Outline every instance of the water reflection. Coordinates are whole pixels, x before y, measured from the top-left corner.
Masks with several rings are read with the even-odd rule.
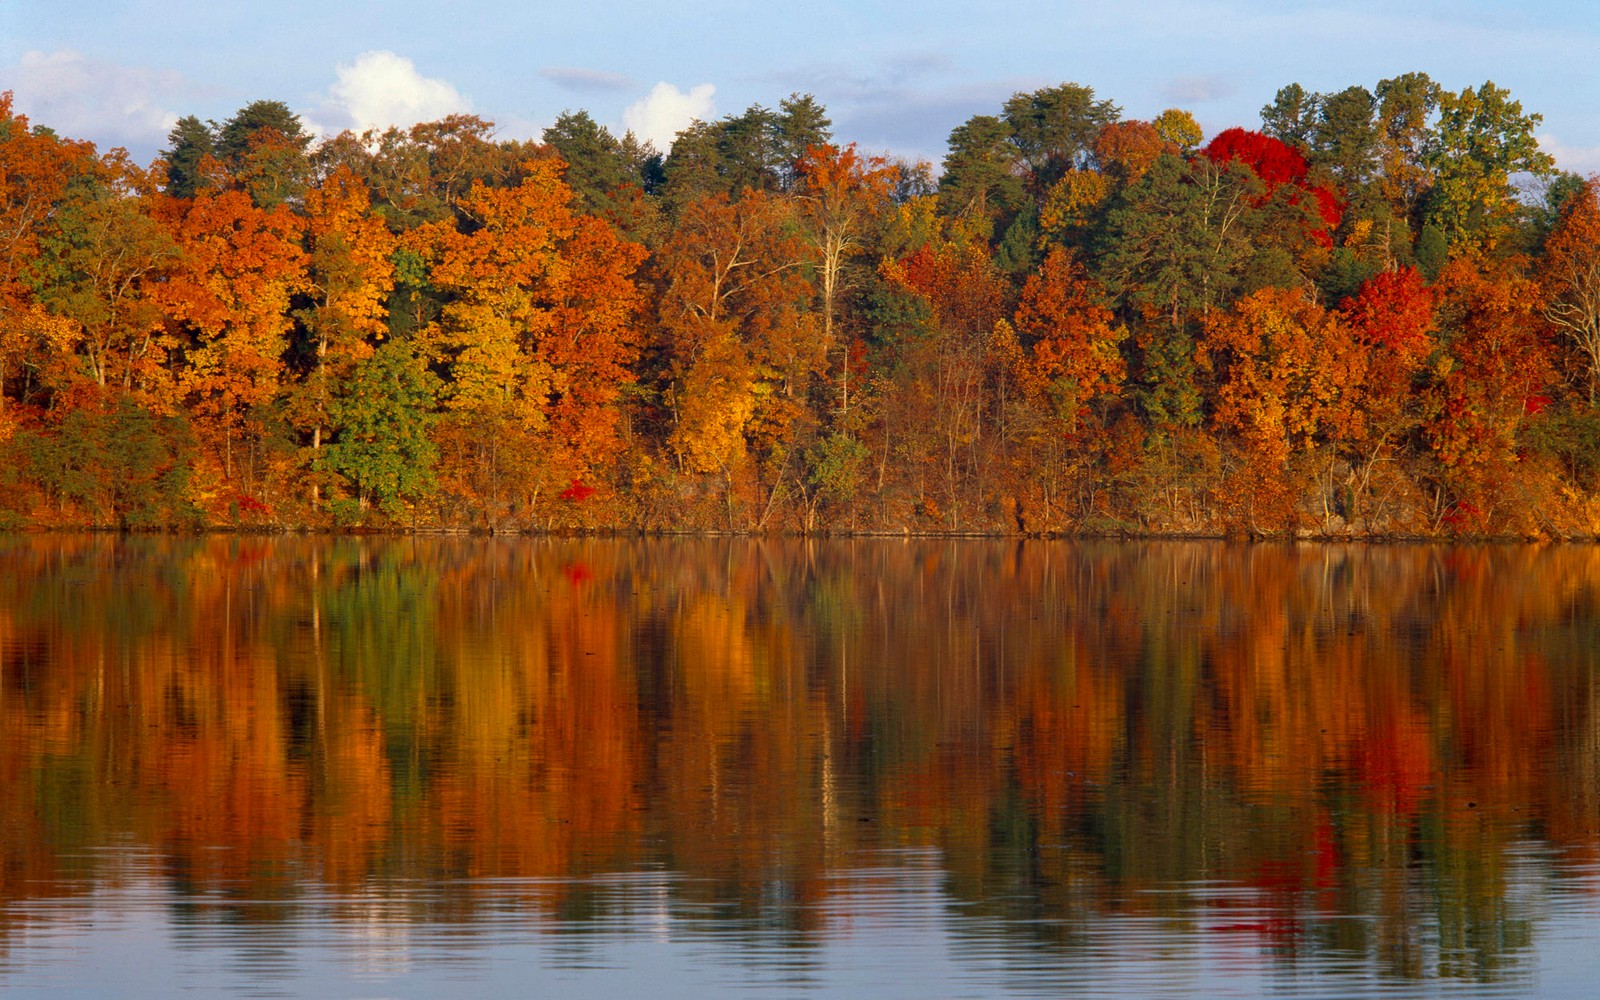
[[[659,987],[893,995],[1259,993],[1554,995],[1600,926],[1595,874],[1600,856],[1600,549],[1585,547],[1367,547],[947,542],[548,541],[42,538],[0,543],[0,986],[82,985],[126,948],[171,952],[167,976],[285,995],[424,982],[432,993],[538,973],[574,996]]]

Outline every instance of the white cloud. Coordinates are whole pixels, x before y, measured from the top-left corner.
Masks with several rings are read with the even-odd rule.
[[[629,106],[623,113],[623,125],[640,139],[649,141],[662,151],[668,151],[677,133],[695,120],[709,120],[714,113],[714,86],[708,83],[695,86],[686,93],[667,83],[661,82],[656,85],[646,97]]]
[[[347,128],[360,132],[370,128],[404,127],[471,110],[471,102],[446,81],[421,76],[411,60],[390,51],[379,50],[363,53],[351,63],[337,66],[337,82],[331,87],[320,111],[307,116],[321,132],[335,132]]]
[[[1541,149],[1555,158],[1557,168],[1587,176],[1591,174],[1600,173],[1600,147],[1576,147],[1565,144],[1552,133],[1544,132],[1537,135],[1537,140]]]
[[[184,89],[182,77],[178,73],[123,66],[90,58],[69,49],[52,52],[26,51],[17,65],[0,74],[14,94],[16,110],[28,116],[32,124],[49,127],[64,137],[90,140],[102,148],[121,145],[142,156],[163,144],[179,115],[164,106],[164,99],[176,96]]]

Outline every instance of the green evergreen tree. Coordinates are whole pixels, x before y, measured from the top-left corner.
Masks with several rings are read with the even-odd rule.
[[[1314,166],[1328,170],[1350,194],[1367,183],[1376,164],[1378,130],[1375,116],[1376,100],[1365,87],[1354,86],[1322,98],[1310,139],[1311,162]]]
[[[1293,83],[1277,91],[1272,103],[1263,107],[1260,112],[1263,133],[1304,151],[1309,150],[1315,129],[1322,100],[1321,94],[1306,91],[1299,83]]]
[[[787,191],[795,181],[794,165],[812,148],[832,142],[831,123],[823,106],[810,94],[802,95],[796,93],[780,102],[777,124],[781,186]]]
[[[168,135],[169,148],[161,153],[167,167],[166,192],[174,197],[187,198],[210,184],[201,172],[204,158],[216,156],[215,123],[203,123],[196,116],[190,115],[179,119]]]
[[[972,117],[951,132],[939,186],[940,211],[949,216],[978,216],[995,222],[997,231],[1002,233],[1026,201],[1026,194],[1018,171],[1017,152],[1010,140],[1012,131],[998,116],[981,115]]]
[[[1073,83],[1065,83],[1027,93],[1016,93],[1004,105],[1002,116],[1018,159],[1027,171],[1027,187],[1040,199],[1067,170],[1085,166],[1090,157],[1094,141],[1103,127],[1121,119],[1120,107],[1108,100],[1096,100],[1093,88]]]
[[[297,201],[311,177],[311,166],[307,153],[311,140],[298,117],[282,101],[258,100],[242,108],[216,130],[215,151],[241,188],[247,191],[258,206],[269,208],[281,203]]]

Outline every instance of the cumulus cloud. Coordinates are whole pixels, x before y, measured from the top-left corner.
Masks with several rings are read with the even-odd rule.
[[[635,82],[625,75],[576,67],[546,67],[539,72],[541,77],[568,90],[587,93],[608,92],[630,89],[635,86]]]
[[[308,116],[319,130],[332,133],[347,128],[359,132],[371,128],[404,127],[471,110],[471,102],[446,81],[422,76],[411,60],[390,51],[378,50],[363,53],[351,63],[336,66],[337,80],[331,87],[320,111]]]
[[[19,63],[0,74],[14,94],[16,110],[27,115],[34,124],[48,126],[64,137],[90,139],[101,147],[126,146],[139,155],[150,153],[163,144],[179,115],[165,107],[166,100],[180,96],[185,88],[180,74],[126,66],[90,58],[69,49],[52,52],[30,51],[23,54]]]
[[[665,151],[669,149],[677,133],[696,119],[709,120],[714,113],[714,101],[715,87],[708,83],[695,86],[686,93],[668,83],[662,82],[656,85],[646,97],[629,106],[623,113],[623,125],[639,138],[653,143],[657,149]]]
[[[1537,135],[1537,140],[1541,149],[1555,158],[1558,169],[1585,175],[1600,173],[1600,147],[1584,147],[1568,145],[1551,133],[1544,132]]]

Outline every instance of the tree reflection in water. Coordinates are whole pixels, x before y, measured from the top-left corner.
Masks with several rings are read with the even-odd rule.
[[[412,929],[456,927],[462,947],[514,920],[541,936],[651,927],[675,941],[711,940],[775,974],[807,976],[859,928],[935,927],[957,965],[991,963],[1028,989],[1072,986],[1088,968],[1249,959],[1295,977],[1353,975],[1353,991],[1411,980],[1518,983],[1552,900],[1592,891],[1600,836],[1600,548],[876,541],[41,538],[0,542],[0,954],[56,901],[152,882],[179,926],[243,941],[310,918],[395,957]]]

